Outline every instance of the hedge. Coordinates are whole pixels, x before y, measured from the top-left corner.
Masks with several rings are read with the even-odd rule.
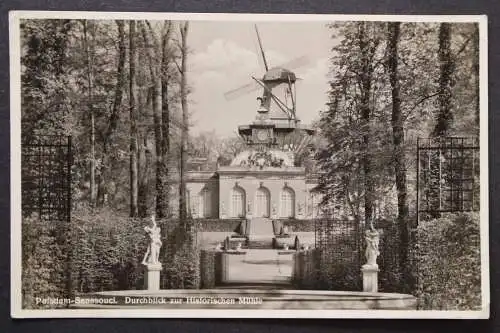
[[[308,250],[304,250],[294,253],[294,265],[292,277],[292,282],[295,288],[300,289],[317,289],[318,287],[319,262],[317,256],[319,252],[315,249]]]
[[[67,280],[68,282],[69,272],[67,265],[67,245],[63,240],[66,233],[64,229],[60,234],[57,231],[56,225],[48,221],[39,220],[37,214],[22,219],[22,307],[28,309],[53,308],[62,306],[36,304],[36,297],[45,298],[49,297],[56,298],[64,298],[69,297]]]
[[[481,308],[481,269],[480,264],[481,260],[480,245],[480,219],[478,213],[462,213],[460,214],[451,214],[432,220],[420,222],[417,231],[417,245],[414,249],[417,287],[416,293],[419,309],[432,310],[476,310]]]
[[[237,232],[241,224],[247,221],[244,219],[194,219],[197,230],[203,232]]]
[[[315,221],[312,219],[306,219],[302,220],[290,218],[291,219],[273,219],[273,227],[276,235],[280,233],[281,227],[287,226],[289,233],[298,232],[315,232]]]
[[[221,251],[207,250],[201,250],[200,255],[200,275],[201,283],[200,287],[204,289],[212,289],[220,283],[221,277],[221,272],[222,266],[221,257],[222,253]]]
[[[22,245],[23,253],[22,260],[23,276],[22,280],[23,306],[27,308],[38,308],[43,306],[35,304],[36,297],[66,297],[75,294],[99,291],[143,289],[144,268],[141,263],[148,243],[143,227],[149,222],[149,218],[142,219],[132,218],[108,208],[92,210],[85,208],[80,208],[72,214],[71,222],[49,221],[40,221],[36,215],[23,219]],[[194,238],[195,224],[190,221],[184,223],[174,220],[157,220],[158,225],[162,228],[164,242],[160,254],[163,267],[161,287],[165,289],[200,288],[200,275],[199,250]]]

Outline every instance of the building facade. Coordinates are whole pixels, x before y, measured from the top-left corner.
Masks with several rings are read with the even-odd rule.
[[[256,79],[263,88],[262,97],[257,98],[260,102],[255,120],[250,124],[239,126],[238,131],[248,148],[236,156],[229,165],[223,166],[219,165],[212,171],[189,171],[187,187],[190,214],[195,218],[207,218],[230,219],[259,217],[274,219],[308,219],[318,217],[320,213],[319,207],[320,197],[312,191],[317,184],[315,175],[306,173],[306,168],[297,161],[295,157],[305,150],[314,130],[302,125],[296,116],[294,90],[295,92],[295,74],[283,68],[273,68],[268,71],[260,81]]]
[[[286,166],[277,167],[267,166],[232,166],[220,166],[214,171],[191,171],[188,175],[188,199],[191,216],[195,218],[207,218],[232,219],[258,217],[266,217],[274,219],[285,219],[289,218],[302,219],[316,218],[320,215],[319,205],[320,197],[311,190],[317,185],[315,177],[308,177],[304,167]]]

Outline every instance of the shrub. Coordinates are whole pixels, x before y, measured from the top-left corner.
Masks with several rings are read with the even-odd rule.
[[[220,261],[222,252],[218,251],[210,250],[201,250],[200,255],[200,287],[204,289],[210,289],[215,288],[221,278],[217,275],[220,275],[221,263]]]
[[[293,283],[296,288],[301,289],[318,289],[318,278],[319,270],[318,251],[315,249],[311,249],[306,251],[304,250],[298,251],[294,254]]]
[[[480,236],[479,217],[478,213],[460,213],[447,215],[433,220],[421,222],[417,231],[417,246],[414,250],[415,255],[417,289],[417,294],[420,309],[445,310],[470,310],[479,309],[481,304]]]
[[[71,222],[43,221],[34,216],[23,219],[22,242],[23,255],[22,264],[22,280],[23,306],[27,308],[38,308],[35,297],[67,297],[71,294],[115,290],[142,289],[144,282],[144,269],[141,263],[148,243],[143,227],[149,219],[133,218],[109,208],[93,209],[81,207],[73,212]],[[162,288],[180,289],[185,288],[198,288],[200,284],[200,267],[199,252],[195,239],[196,230],[191,220],[184,223],[174,220],[157,221],[163,232],[163,246],[160,253],[163,266],[162,279]]]
[[[64,298],[68,296],[66,281],[68,271],[66,266],[67,258],[64,254],[65,244],[63,234],[57,234],[57,228],[55,228],[55,222],[40,220],[36,214],[22,219],[22,302],[23,308],[32,309],[54,307],[54,305],[50,305],[36,304],[36,297],[44,298],[51,297],[60,298]]]
[[[73,275],[73,288],[79,293],[98,291],[133,289],[141,289],[143,285],[143,270],[141,262],[147,246],[147,240],[144,233],[143,227],[146,222],[141,219],[134,219],[108,208],[97,209],[93,211],[85,208],[81,208],[74,212],[71,225],[72,255],[71,263]]]
[[[200,286],[200,252],[198,244],[196,242],[196,224],[192,221],[187,221],[183,223],[177,220],[166,220],[161,221],[162,229],[164,233],[163,254],[161,254],[163,267],[161,287],[165,289],[198,289]]]
[[[336,260],[335,262],[327,263],[324,261],[328,259],[328,254],[324,253],[317,249],[297,252],[294,256],[295,262],[293,277],[294,284],[297,288],[304,289],[329,290],[349,291],[356,290],[361,290],[360,267],[351,261],[345,260]]]

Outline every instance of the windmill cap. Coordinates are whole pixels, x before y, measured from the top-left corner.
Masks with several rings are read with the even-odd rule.
[[[271,69],[266,72],[263,78],[263,81],[277,81],[294,82],[296,81],[296,77],[294,73],[289,70],[280,67],[276,67]]]

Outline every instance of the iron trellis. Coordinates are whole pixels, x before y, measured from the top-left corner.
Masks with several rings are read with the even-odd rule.
[[[443,138],[418,138],[417,143],[417,223],[422,218],[430,218],[437,217],[440,213],[463,211],[479,211],[479,141],[477,137],[445,137]]]
[[[29,216],[36,212],[41,220],[52,221],[70,221],[71,209],[71,168],[72,160],[71,137],[61,136],[39,136],[22,143],[21,150],[21,155],[22,161],[21,166],[22,170],[21,174],[22,190],[22,210],[23,216]]]
[[[358,290],[361,286],[361,278],[359,274],[359,270],[362,264],[363,248],[363,242],[362,240],[364,227],[358,221],[352,220],[322,218],[315,220],[315,247],[318,255],[317,280],[322,288],[334,290]]]

